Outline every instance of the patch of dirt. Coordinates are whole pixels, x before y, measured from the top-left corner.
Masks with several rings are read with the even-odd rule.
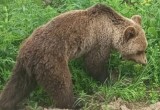
[[[122,100],[120,98],[114,101],[110,102],[108,106],[109,110],[160,110],[160,102],[158,102],[154,104],[149,105],[143,102],[130,103]]]
[[[145,103],[141,102],[137,103],[139,102],[135,103],[131,103],[125,102],[120,99],[114,101],[109,103],[108,106],[108,110],[160,110],[160,102],[155,103],[155,104],[148,105]],[[68,109],[48,109],[44,108],[43,110],[70,110]]]
[[[144,102],[137,102],[133,103],[124,101],[122,99],[118,98],[118,99],[111,102],[107,105],[107,110],[160,110],[160,102],[158,102],[154,104],[150,104],[150,105]],[[35,109],[34,110],[72,110],[70,109],[60,109],[56,108],[52,109],[50,108],[45,108],[39,107]],[[25,110],[32,110],[34,109],[30,108],[26,107]],[[106,108],[100,107],[99,110],[106,110]],[[79,109],[82,110],[84,109]]]

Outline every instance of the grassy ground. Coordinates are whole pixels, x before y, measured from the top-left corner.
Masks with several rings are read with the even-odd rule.
[[[120,98],[129,102],[137,102],[141,101],[149,103],[154,103],[160,100],[160,69],[158,65],[160,62],[160,5],[160,1],[156,0],[131,0],[133,3],[127,2],[122,2],[122,0],[91,0],[93,1],[85,0],[53,0],[52,4],[48,5],[40,0],[1,0],[0,3],[0,90],[2,90],[11,73],[12,68],[15,63],[16,56],[17,56],[19,46],[22,41],[29,36],[36,27],[41,25],[45,23],[53,17],[60,14],[60,13],[75,9],[83,9],[97,3],[101,3],[109,5],[119,12],[125,16],[130,18],[133,14],[138,14],[142,16],[143,27],[145,30],[147,38],[149,45],[148,44],[147,54],[148,64],[144,67],[138,64],[132,62],[119,60],[118,53],[114,52],[111,56],[111,60],[109,62],[109,69],[110,73],[119,73],[118,79],[115,83],[112,79],[106,84],[101,84],[90,77],[86,74],[82,60],[78,59],[70,62],[69,65],[73,75],[74,88],[75,96],[78,97],[76,104],[83,104],[83,109],[88,110],[97,110],[101,108],[105,110],[107,109],[107,103],[116,98],[120,97]],[[27,102],[31,107],[35,110],[38,105],[51,106],[51,100],[43,90],[39,87],[36,91],[33,92]],[[128,1],[130,0],[123,0]]]

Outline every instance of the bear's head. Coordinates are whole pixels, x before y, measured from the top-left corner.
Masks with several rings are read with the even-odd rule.
[[[119,32],[119,35],[116,34],[114,37],[113,44],[116,49],[121,53],[122,57],[128,60],[131,60],[141,64],[147,64],[147,61],[145,52],[148,44],[147,41],[144,30],[142,29],[141,24],[141,17],[139,15],[136,15],[132,16],[132,17],[130,21],[132,23],[128,26],[124,27],[123,31]]]

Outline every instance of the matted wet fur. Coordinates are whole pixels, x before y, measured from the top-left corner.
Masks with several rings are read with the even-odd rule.
[[[30,92],[35,88],[37,84],[43,87],[53,99],[55,103],[55,107],[60,108],[73,108],[73,104],[74,102],[73,97],[72,81],[70,71],[68,65],[69,60],[80,57],[80,56],[84,56],[86,67],[89,73],[97,80],[104,82],[108,76],[107,71],[105,64],[108,61],[111,49],[115,49],[123,56],[127,59],[135,61],[139,63],[146,64],[147,62],[146,58],[145,51],[147,47],[147,41],[143,30],[141,26],[141,16],[136,15],[129,19],[119,14],[109,7],[101,4],[96,5],[91,7],[84,10],[76,10],[67,12],[60,15],[51,20],[46,24],[35,29],[31,36],[27,38],[21,47],[17,59],[16,64],[13,70],[13,73],[10,79],[6,85],[0,97],[0,110],[13,110],[20,101],[29,95]]]

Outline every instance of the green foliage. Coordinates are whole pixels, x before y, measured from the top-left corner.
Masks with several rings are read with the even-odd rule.
[[[39,0],[1,0],[0,3],[0,89],[2,89],[10,75],[17,56],[19,47],[22,41],[30,35],[35,28],[45,23],[49,20],[63,12],[75,9],[83,9],[97,3],[102,3],[113,7],[117,11],[125,16],[130,18],[133,14],[138,14],[142,16],[143,27],[145,30],[148,42],[147,55],[148,63],[145,67],[141,65],[133,63],[134,62],[124,61],[119,59],[119,54],[114,51],[108,64],[109,68],[109,72],[112,74],[114,70],[117,70],[119,74],[118,79],[115,84],[109,80],[107,84],[101,84],[86,74],[85,67],[83,63],[83,58],[71,61],[69,64],[70,69],[73,75],[74,91],[77,98],[76,104],[83,104],[84,109],[97,109],[101,105],[105,108],[107,108],[107,103],[115,97],[120,97],[125,100],[132,101],[138,101],[142,100],[153,103],[160,100],[160,95],[158,91],[158,87],[160,86],[160,69],[158,65],[160,62],[159,57],[160,59],[160,2],[157,0],[131,0],[131,3],[127,2],[122,2],[122,0],[85,0],[50,0],[51,2],[47,4],[43,1]],[[27,103],[36,109],[38,105],[49,106],[52,102],[45,93],[42,88],[40,88],[33,93],[32,93],[29,101]]]

